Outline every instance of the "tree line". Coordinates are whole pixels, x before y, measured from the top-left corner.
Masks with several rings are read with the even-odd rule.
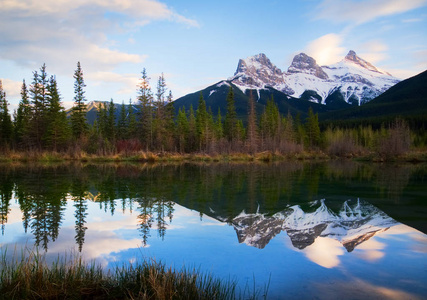
[[[229,88],[225,115],[219,110],[215,116],[201,94],[196,109],[181,107],[176,114],[171,91],[167,87],[163,73],[158,78],[153,92],[149,77],[144,67],[137,88],[137,110],[130,100],[128,107],[123,102],[116,118],[116,107],[111,99],[110,103],[101,103],[97,108],[97,118],[93,125],[88,124],[86,113],[85,83],[81,66],[79,61],[74,74],[74,105],[68,113],[64,108],[55,75],[47,75],[45,63],[38,71],[33,71],[33,80],[29,86],[23,81],[21,91],[21,99],[12,119],[8,109],[8,102],[0,80],[0,132],[1,150],[31,151],[84,152],[92,154],[103,155],[119,153],[133,153],[141,151],[191,153],[197,152],[210,153],[223,153],[240,152],[253,154],[265,151],[284,153],[297,153],[306,150],[328,150],[335,155],[359,150],[369,144],[371,148],[378,148],[376,140],[386,137],[392,133],[392,129],[380,131],[367,127],[349,130],[331,127],[321,133],[317,114],[310,109],[306,120],[302,121],[299,116],[293,117],[289,112],[285,117],[281,114],[273,98],[268,101],[264,111],[261,115],[256,114],[254,98],[250,93],[247,117],[245,121],[238,119],[236,114],[233,87]],[[409,130],[405,124],[398,123],[405,133],[405,149],[409,148],[407,137]],[[355,147],[344,147],[352,144]],[[369,142],[364,141],[369,138]]]

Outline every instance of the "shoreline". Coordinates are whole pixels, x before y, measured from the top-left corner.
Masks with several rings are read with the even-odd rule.
[[[11,151],[6,153],[0,154],[0,163],[23,162],[53,162],[100,162],[98,163],[117,162],[150,163],[187,162],[211,162],[215,163],[228,162],[263,162],[265,163],[283,161],[315,161],[338,160],[349,160],[379,163],[386,162],[399,162],[418,163],[427,162],[427,151],[414,150],[401,155],[389,157],[378,154],[380,153],[355,154],[351,153],[341,156],[329,155],[321,151],[307,151],[296,153],[283,153],[267,151],[252,154],[246,153],[218,153],[210,154],[201,152],[195,153],[158,152],[142,151],[131,153],[121,153],[100,155],[96,154],[87,154],[86,152],[74,153],[45,151],[43,152],[21,152]]]

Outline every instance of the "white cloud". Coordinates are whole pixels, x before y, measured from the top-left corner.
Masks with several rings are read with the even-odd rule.
[[[117,49],[117,43],[108,37],[112,34],[124,35],[129,31],[154,21],[165,21],[177,23],[192,27],[198,26],[197,21],[189,19],[177,13],[165,4],[155,0],[126,0],[116,1],[94,0],[0,0],[0,35],[2,39],[0,46],[0,60],[14,62],[17,66],[36,70],[45,62],[49,73],[71,77],[76,67],[76,63],[80,60],[86,78],[97,77],[101,81],[100,73],[112,73],[123,64],[137,64],[143,62],[147,56]],[[130,79],[128,74],[115,74],[111,78],[117,79],[119,93],[125,93],[130,91]],[[13,94],[20,90],[13,88]],[[103,82],[112,82],[110,78]],[[136,89],[133,85],[131,93]]]
[[[358,53],[358,55],[369,62],[374,64],[387,59],[389,58],[388,54],[385,52],[388,50],[388,46],[380,41],[378,40],[371,40],[361,45],[360,48],[363,49],[363,52]]]
[[[1,82],[2,80],[3,89],[6,93],[6,99],[8,99],[8,97],[18,97],[20,96],[20,92],[22,85],[22,80],[21,82],[8,79],[9,78],[0,78]]]
[[[341,35],[331,33],[323,36],[309,43],[305,50],[309,56],[313,57],[319,65],[326,65],[338,62],[344,57],[346,53],[346,49],[341,46],[342,40],[343,40]]]
[[[331,21],[340,23],[343,22],[352,22],[358,24],[366,23],[380,17],[402,13],[423,6],[427,4],[427,0],[413,0],[409,1],[405,0],[347,0],[323,0],[318,6],[316,10],[316,19],[325,19]]]
[[[318,237],[314,243],[303,250],[304,253],[308,259],[317,264],[323,267],[328,268],[332,268],[337,267],[340,263],[339,257],[345,253],[342,244],[338,241],[334,239],[326,237]]]

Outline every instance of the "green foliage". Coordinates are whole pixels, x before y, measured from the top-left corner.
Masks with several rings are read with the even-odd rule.
[[[13,123],[12,123],[8,108],[8,103],[6,99],[6,94],[3,89],[2,82],[0,79],[0,141],[1,145],[0,147],[4,147],[10,145],[12,141],[13,133]]]
[[[234,92],[232,87],[230,87],[229,90],[226,100],[227,100],[227,110],[224,122],[224,135],[227,139],[228,141],[232,141],[236,139],[237,135],[237,116],[235,107]]]
[[[46,131],[43,137],[43,139],[46,145],[55,151],[63,149],[66,147],[70,137],[70,130],[65,111],[61,104],[60,96],[57,85],[56,78],[52,75],[47,86],[47,101],[46,124]]]
[[[314,114],[312,109],[310,107],[308,114],[308,116],[306,124],[306,129],[307,143],[310,148],[319,146],[321,141],[320,130],[318,118],[318,114]]]
[[[74,105],[72,109],[71,118],[71,122],[73,137],[77,139],[81,138],[87,131],[88,128],[86,118],[86,105],[85,103],[86,99],[84,95],[85,93],[84,89],[86,86],[84,82],[83,73],[81,66],[79,61],[73,77],[75,78],[74,89],[74,94],[75,92],[74,101]]]

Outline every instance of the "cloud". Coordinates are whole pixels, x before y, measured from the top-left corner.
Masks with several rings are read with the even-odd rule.
[[[116,41],[110,39],[111,34],[122,35],[152,22],[163,21],[178,23],[188,27],[198,27],[197,21],[185,17],[177,13],[165,4],[155,0],[123,0],[119,1],[89,0],[2,0],[0,6],[0,35],[2,39],[0,46],[0,60],[13,62],[18,66],[31,69],[37,69],[45,62],[49,73],[71,77],[76,67],[77,60],[81,62],[85,76],[93,72],[112,72],[123,64],[135,64],[140,63],[147,59],[145,55],[131,53],[118,49]],[[119,83],[126,84],[130,81],[126,74],[121,76]],[[129,86],[125,85],[118,89],[123,92],[129,90]]]
[[[360,48],[363,49],[363,52],[358,53],[358,55],[369,62],[374,64],[389,58],[388,54],[385,52],[388,51],[388,46],[380,41],[378,40],[372,40],[362,44]]]
[[[318,237],[314,243],[303,250],[304,253],[308,259],[317,264],[323,267],[328,268],[333,268],[339,265],[340,261],[339,257],[345,253],[342,244],[338,241],[334,239],[326,237]]]
[[[20,97],[20,92],[22,85],[22,81],[17,81],[11,80],[7,78],[0,78],[1,82],[2,80],[3,89],[6,93],[6,99],[8,99],[8,97]]]
[[[360,1],[352,0],[323,0],[318,6],[316,10],[316,15],[315,19],[325,19],[330,21],[339,23],[348,22],[359,24],[365,23],[371,21],[380,17],[402,13],[423,6],[427,4],[427,0],[413,0],[409,1],[405,0],[358,0]]]
[[[338,62],[344,57],[346,50],[345,48],[341,46],[342,40],[343,40],[341,35],[331,33],[323,36],[309,43],[305,50],[309,56],[313,57],[319,65],[326,65]]]

